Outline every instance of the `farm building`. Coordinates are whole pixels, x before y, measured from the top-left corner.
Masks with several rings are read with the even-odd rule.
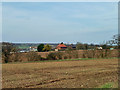
[[[57,46],[56,49],[61,50],[62,49],[66,49],[67,47],[67,46],[63,44],[63,42]]]

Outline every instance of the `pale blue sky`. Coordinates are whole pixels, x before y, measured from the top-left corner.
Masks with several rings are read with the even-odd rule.
[[[109,2],[102,2],[104,3],[98,2],[67,2],[62,3],[58,2],[59,3],[51,2],[44,2],[46,3],[39,2],[35,2],[27,3],[29,2],[16,3],[11,2],[7,3],[3,3],[3,8],[2,6],[3,11],[2,16],[3,14],[3,20],[2,22],[3,26],[3,31],[2,29],[3,35],[3,41],[16,42],[60,42],[62,41],[68,43],[74,43],[78,42],[89,43],[99,43],[112,39],[113,35],[118,33],[118,3]]]

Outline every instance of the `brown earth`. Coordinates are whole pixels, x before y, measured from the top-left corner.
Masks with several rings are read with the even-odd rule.
[[[118,65],[118,59],[94,59],[92,60],[88,60],[70,61],[63,61],[45,62],[24,63],[10,64],[3,64],[2,67],[2,76],[3,74],[2,81],[2,87],[5,88],[97,88],[106,83],[112,82],[114,83],[118,83],[118,69],[117,71]],[[117,86],[118,85],[114,86],[117,87]]]

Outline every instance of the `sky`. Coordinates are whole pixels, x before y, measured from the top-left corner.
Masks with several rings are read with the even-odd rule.
[[[118,33],[118,3],[116,2],[3,2],[2,5],[2,39],[3,41],[12,42],[29,42],[38,43],[42,42],[51,43],[58,43],[62,42],[69,43],[75,43],[79,42],[86,43],[102,43],[103,41],[107,41],[113,38],[112,37],[112,36]]]

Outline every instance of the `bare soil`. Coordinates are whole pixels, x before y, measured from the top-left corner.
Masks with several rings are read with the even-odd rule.
[[[94,60],[94,59],[92,60],[88,60],[70,61],[64,61],[46,62],[23,63],[13,64],[2,64],[2,87],[5,88],[98,88],[102,85],[106,83],[113,82],[117,83],[118,81],[118,59],[98,59]],[[113,88],[117,88],[117,84],[116,86]]]

